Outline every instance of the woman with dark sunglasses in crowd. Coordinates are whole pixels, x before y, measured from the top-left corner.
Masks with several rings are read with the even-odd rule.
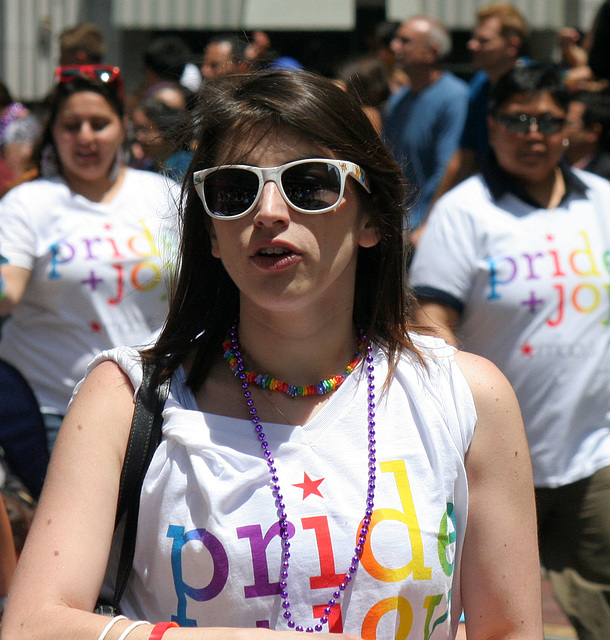
[[[570,169],[563,157],[567,144],[566,110],[569,97],[558,67],[537,64],[512,70],[497,83],[493,93],[489,118],[490,141],[494,152],[482,172],[451,191],[434,208],[411,267],[410,278],[422,305],[421,322],[437,325],[446,340],[491,360],[506,374],[516,392],[522,410],[531,453],[538,510],[541,556],[559,601],[583,640],[605,640],[610,637],[610,399],[608,355],[610,351],[610,182],[591,173]]]
[[[62,66],[56,72],[57,82],[47,102],[48,116],[35,159],[39,177],[12,189],[0,202],[0,253],[5,261],[0,268],[0,315],[10,316],[2,326],[0,357],[14,365],[30,383],[45,417],[49,447],[53,446],[57,430],[67,407],[74,386],[83,375],[90,359],[104,349],[124,344],[143,345],[152,331],[160,327],[167,313],[166,261],[175,205],[167,178],[123,167],[125,128],[120,69],[106,65]]]
[[[115,349],[99,356],[75,395],[59,435],[47,482],[17,575],[3,626],[5,637],[112,640],[294,637],[293,631],[333,633],[345,638],[453,638],[463,606],[472,619],[469,639],[542,640],[533,494],[527,450],[517,405],[505,378],[488,362],[456,351],[440,340],[415,334],[405,287],[402,174],[357,102],[330,81],[308,73],[276,70],[211,81],[199,99],[197,145],[184,184],[179,275],[167,322],[155,346],[141,353],[133,349]],[[113,534],[120,472],[142,372],[142,358],[161,365],[161,377],[171,377],[171,389],[163,414],[163,435],[143,483],[133,569],[120,605],[123,616],[108,619],[92,613],[99,593],[110,596],[118,550]]]

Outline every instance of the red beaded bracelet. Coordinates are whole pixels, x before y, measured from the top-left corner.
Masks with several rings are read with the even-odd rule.
[[[149,640],[161,640],[165,632],[170,628],[179,627],[179,625],[175,622],[160,622],[155,624],[149,637]]]

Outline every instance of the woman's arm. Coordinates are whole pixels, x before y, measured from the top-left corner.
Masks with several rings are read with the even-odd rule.
[[[134,409],[133,388],[129,380],[114,362],[103,362],[88,376],[71,404],[57,439],[42,495],[15,577],[2,627],[2,640],[96,640],[110,619],[90,612],[95,606],[105,574],[113,533],[121,469]],[[192,628],[168,630],[163,639],[208,640],[293,639],[294,632],[276,632],[263,629]],[[147,640],[153,625],[147,624],[130,631],[128,640]],[[117,640],[132,621],[120,620],[109,632],[106,640]],[[340,635],[336,640],[357,640],[356,636]]]
[[[472,442],[466,457],[466,467],[469,485],[469,515],[462,559],[461,577],[463,601],[469,640],[542,640],[541,585],[533,483],[528,447],[517,401],[513,391],[503,374],[488,360],[459,351],[457,361],[472,389],[478,417]]]
[[[2,259],[0,255],[0,317],[9,315],[13,309],[21,300],[25,292],[31,276],[31,271],[21,267],[13,266],[5,262],[2,265]]]
[[[120,472],[134,408],[132,384],[114,362],[102,362],[85,380],[68,411],[60,432],[49,467],[44,489],[16,573],[2,627],[2,638],[72,639],[97,638],[105,624],[103,617],[84,613],[94,609],[105,572],[113,533]]]

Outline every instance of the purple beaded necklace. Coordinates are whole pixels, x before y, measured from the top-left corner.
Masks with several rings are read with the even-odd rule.
[[[290,561],[288,519],[274,459],[255,408],[246,378],[245,367],[238,338],[237,324],[231,327],[229,334],[233,352],[237,360],[236,376],[240,379],[243,393],[254,428],[268,466],[272,484],[272,492],[276,502],[278,512],[280,532],[282,540],[282,569],[280,573],[280,594],[284,611],[283,616],[289,628],[310,633],[322,631],[329,618],[332,609],[355,576],[367,537],[373,511],[374,503],[376,472],[375,405],[375,392],[373,359],[371,346],[367,346],[366,369],[368,385],[368,486],[365,513],[350,566],[338,588],[329,600],[319,621],[314,627],[304,627],[295,623],[290,610],[288,587],[288,577]],[[362,340],[366,341],[366,336],[361,336]]]

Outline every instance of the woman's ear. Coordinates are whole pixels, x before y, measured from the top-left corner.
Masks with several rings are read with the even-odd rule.
[[[371,216],[369,217],[361,229],[359,237],[359,244],[361,247],[368,248],[375,246],[380,240],[380,234],[378,226]]]

